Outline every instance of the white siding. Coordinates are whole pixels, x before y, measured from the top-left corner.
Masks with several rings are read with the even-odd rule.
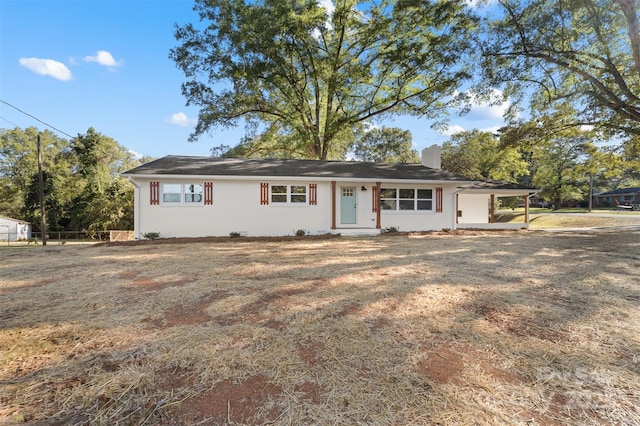
[[[471,223],[478,224],[484,224],[489,223],[489,204],[490,196],[486,194],[460,194],[458,200],[458,209],[462,214],[458,219],[458,224],[467,224]]]
[[[0,218],[0,241],[19,241],[26,240],[31,237],[31,225],[27,223],[7,218]]]
[[[150,205],[149,180],[138,180],[140,202],[136,203],[140,213],[135,222],[136,237],[140,238],[146,232],[159,232],[161,237],[227,236],[232,232],[237,232],[251,236],[273,236],[292,235],[301,228],[311,234],[316,234],[321,231],[330,232],[330,183],[318,183],[317,192],[318,205],[309,205],[307,192],[307,203],[281,205],[271,202],[267,205],[260,205],[260,181],[213,181],[213,205],[195,204],[170,204]],[[298,182],[292,181],[281,182],[277,181],[268,181],[269,185],[307,185],[314,182],[302,181]],[[160,182],[200,183],[204,182],[184,179],[179,181],[162,181]]]
[[[383,183],[382,187],[412,188],[433,189],[432,211],[397,211],[381,210],[381,226],[383,229],[392,227],[396,227],[402,232],[439,231],[443,229],[453,229],[455,223],[453,214],[455,207],[453,201],[455,196],[453,187],[443,187],[442,202],[442,212],[436,212],[436,185],[410,185],[399,183]]]
[[[162,238],[212,236],[227,236],[232,232],[237,232],[250,236],[275,236],[292,235],[301,228],[311,235],[331,232],[332,220],[331,181],[305,180],[226,180],[206,179],[213,183],[213,204],[167,204],[160,201],[159,205],[150,205],[150,181],[159,181],[162,189],[162,183],[203,183],[205,180],[179,179],[136,179],[134,227],[136,238],[142,238],[143,234],[150,232],[159,232]],[[386,185],[407,188],[433,188],[433,211],[381,211],[381,228],[396,226],[402,231],[428,231],[454,227],[454,186],[443,188],[443,213],[435,213],[435,186],[413,185],[402,183],[382,183]],[[338,232],[342,228],[376,229],[376,214],[372,208],[373,182],[338,182],[336,184],[336,226]],[[281,205],[270,201],[268,205],[261,205],[261,181],[271,185],[302,185],[317,184],[317,205],[309,205],[309,192],[307,192],[307,203]],[[340,225],[340,196],[342,187],[356,188],[357,224]]]

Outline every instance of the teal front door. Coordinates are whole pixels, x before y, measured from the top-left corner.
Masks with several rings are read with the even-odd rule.
[[[356,224],[357,211],[356,198],[356,187],[341,187],[341,224]]]

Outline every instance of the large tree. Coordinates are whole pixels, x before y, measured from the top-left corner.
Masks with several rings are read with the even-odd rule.
[[[398,128],[390,128],[384,126],[380,128],[373,128],[364,133],[364,135],[356,141],[353,147],[354,156],[357,160],[364,161],[394,163],[420,163],[421,159],[418,153],[413,147],[412,136],[410,131],[405,130]]]
[[[634,0],[498,0],[498,13],[490,21],[483,49],[485,57],[483,85],[503,85],[512,100],[530,98],[533,115],[544,113],[555,104],[567,103],[578,112],[573,122],[565,124],[576,126],[587,124],[595,126],[606,133],[619,135],[640,134],[640,28],[638,20],[638,3]]]
[[[472,179],[485,179],[502,180],[516,183],[519,178],[528,174],[527,163],[522,157],[520,150],[516,147],[506,146],[501,147],[499,139],[493,133],[476,130],[455,133],[451,138],[442,144],[442,168]]]
[[[134,159],[132,153],[112,139],[100,134],[91,128],[70,141],[59,137],[48,131],[42,131],[32,127],[26,129],[0,130],[0,215],[5,215],[29,221],[39,231],[40,217],[39,185],[36,142],[40,135],[43,164],[43,174],[47,227],[51,231],[100,231],[110,229],[133,229],[133,185],[118,174],[141,163]]]
[[[31,220],[39,215],[37,142],[40,136],[43,168],[46,172],[46,184],[50,192],[55,188],[57,202],[51,202],[53,198],[47,197],[47,207],[50,213],[50,217],[54,219],[64,215],[62,206],[66,204],[71,198],[76,185],[70,172],[72,161],[69,150],[69,144],[67,140],[59,137],[49,131],[40,132],[34,126],[23,130],[19,128],[0,130],[0,215]],[[52,220],[50,229],[57,229],[57,220]],[[32,211],[33,203],[35,201],[35,210]],[[34,182],[36,186],[33,192]]]
[[[133,187],[125,178],[118,175],[137,164],[130,151],[112,139],[90,128],[85,135],[79,135],[71,141],[72,149],[77,161],[76,165],[78,174],[82,179],[82,187],[73,200],[73,206],[71,226],[74,230],[93,231],[102,231],[110,229],[126,229],[132,227]]]
[[[335,10],[328,10],[315,0],[196,0],[194,9],[199,13],[200,23],[177,27],[175,35],[180,44],[169,54],[188,79],[181,87],[187,103],[200,107],[198,122],[190,141],[219,126],[235,126],[243,119],[260,132],[264,130],[289,142],[297,156],[321,159],[342,158],[352,142],[348,135],[361,123],[393,114],[406,114],[439,119],[459,85],[469,77],[467,66],[462,60],[470,57],[470,40],[476,22],[465,2],[450,0],[379,0],[373,1],[335,0]],[[251,133],[250,140],[259,135]]]

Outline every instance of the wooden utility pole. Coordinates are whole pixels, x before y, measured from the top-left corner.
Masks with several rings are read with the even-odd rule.
[[[44,193],[44,187],[42,167],[41,143],[40,136],[38,133],[37,140],[38,169],[39,187],[39,195],[41,215],[41,231],[42,243],[44,247],[47,242],[46,218],[45,214]]]
[[[593,195],[593,174],[591,173],[589,173],[589,195],[588,212],[592,213]]]

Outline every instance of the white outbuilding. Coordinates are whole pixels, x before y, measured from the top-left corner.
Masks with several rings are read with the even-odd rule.
[[[0,241],[23,241],[31,238],[31,224],[27,222],[11,218],[4,217],[0,217]]]

